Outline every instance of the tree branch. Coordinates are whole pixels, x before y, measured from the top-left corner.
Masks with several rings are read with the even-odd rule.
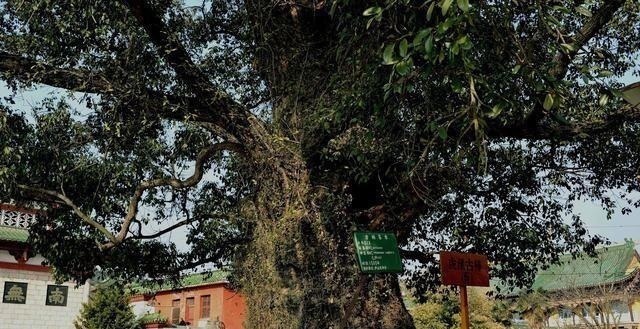
[[[0,51],[0,74],[27,83],[36,83],[77,92],[115,95],[125,91],[123,87],[113,83],[107,78],[101,74],[80,68],[60,68],[41,61],[34,60],[21,56]],[[195,113],[207,111],[198,100],[193,97],[182,97],[165,94],[159,91],[148,89],[145,93],[145,106],[137,109],[156,114],[166,119],[183,121],[189,119],[189,114],[185,109],[195,109]],[[196,115],[191,115],[195,119],[204,119]]]
[[[239,140],[247,142],[252,140],[253,134],[248,131],[252,125],[249,119],[252,115],[246,108],[231,98],[228,94],[214,86],[211,82],[197,67],[184,47],[179,41],[179,37],[169,29],[163,20],[163,14],[147,1],[143,0],[122,0],[138,22],[148,35],[162,57],[174,70],[181,81],[190,87],[197,99],[203,103],[208,110],[196,114],[199,116],[208,118],[207,122],[211,122],[224,129]]]
[[[112,233],[105,227],[94,220],[88,215],[83,212],[73,201],[66,196],[60,193],[53,191],[40,188],[29,187],[29,186],[19,184],[17,187],[27,192],[32,193],[47,195],[55,198],[61,201],[72,209],[76,215],[82,219],[82,220],[102,233],[113,243],[117,243],[117,237]]]
[[[22,190],[31,193],[49,196],[59,200],[74,211],[75,214],[85,222],[105,235],[109,242],[99,245],[103,249],[108,249],[116,246],[124,241],[129,231],[130,225],[134,221],[138,211],[139,204],[146,190],[162,186],[169,186],[175,189],[183,189],[192,187],[196,185],[202,180],[204,172],[203,167],[205,162],[218,152],[226,150],[244,153],[244,150],[241,145],[229,142],[221,142],[202,149],[197,156],[194,167],[194,173],[189,177],[184,180],[172,178],[162,178],[143,181],[139,184],[130,200],[126,215],[123,220],[123,225],[116,236],[104,226],[94,220],[80,209],[73,201],[63,194],[58,192],[44,189],[31,187],[24,185],[16,185]],[[137,238],[151,239],[192,221],[186,220],[175,224],[159,232],[149,236],[143,236]]]
[[[141,240],[145,240],[152,239],[159,237],[175,229],[185,225],[189,224],[198,220],[199,219],[189,218],[178,222],[170,226],[155,233],[149,235],[145,235],[141,234],[141,229],[139,229],[138,235],[134,236],[131,237],[131,239]],[[141,223],[140,225],[139,223],[140,227],[141,228]]]
[[[178,270],[181,271],[192,269],[198,266],[213,262],[221,259],[219,256],[214,256],[210,257],[203,258],[195,261],[190,262],[179,267]],[[251,239],[244,237],[236,237],[232,238],[223,240],[225,245],[237,245],[242,243],[246,243],[251,241]]]
[[[611,131],[622,126],[624,124],[630,122],[640,122],[640,108],[634,108],[630,106],[626,106],[621,110],[611,114],[600,120],[570,124],[561,126],[542,126],[524,127],[519,125],[511,126],[500,126],[496,127],[491,125],[487,128],[486,133],[487,137],[494,138],[500,138],[504,137],[537,140],[551,139],[562,140],[573,140],[580,137],[598,134]]]
[[[115,244],[121,243],[125,239],[131,224],[137,215],[139,203],[142,199],[143,195],[146,190],[162,186],[169,186],[175,189],[182,189],[192,187],[200,182],[204,173],[203,167],[205,162],[218,152],[225,150],[231,150],[242,154],[244,151],[241,145],[235,143],[225,142],[221,142],[202,149],[197,156],[193,175],[183,180],[172,178],[162,178],[149,180],[141,182],[136,189],[127,209],[127,214],[123,220],[123,224],[119,232],[116,236]],[[114,247],[113,241],[104,246],[105,248]]]
[[[616,11],[623,6],[626,0],[608,0],[601,6],[574,36],[572,42],[572,50],[562,48],[556,54],[553,61],[554,65],[549,72],[551,78],[557,80],[562,80],[568,71],[569,65],[579,50],[587,44],[613,17]],[[545,116],[545,110],[540,102],[527,117],[523,126],[528,127],[534,126]]]
[[[550,75],[558,79],[564,77],[568,70],[568,66],[579,50],[587,44],[613,17],[616,11],[622,7],[627,0],[606,0],[603,4],[592,16],[576,34],[573,38],[571,50],[558,51],[554,59],[555,67],[550,71]]]
[[[97,93],[108,93],[113,92],[115,88],[108,79],[101,75],[87,70],[71,68],[61,68],[42,62],[29,59],[21,56],[0,51],[0,74],[9,76],[25,82],[32,82],[45,84],[51,86],[78,92]]]
[[[435,259],[432,255],[439,253],[437,252],[427,253],[414,250],[410,250],[400,249],[400,254],[403,259],[409,259],[421,262],[423,264],[435,261]]]

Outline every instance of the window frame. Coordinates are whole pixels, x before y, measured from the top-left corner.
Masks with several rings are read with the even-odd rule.
[[[201,295],[200,298],[200,319],[211,318],[211,295],[207,294],[208,295]],[[208,302],[205,304],[205,300]],[[205,311],[205,307],[206,305],[206,313]]]
[[[171,305],[171,324],[178,324],[180,321],[181,299],[173,299]],[[175,310],[177,309],[178,310],[177,315],[177,319],[175,318],[176,314]]]

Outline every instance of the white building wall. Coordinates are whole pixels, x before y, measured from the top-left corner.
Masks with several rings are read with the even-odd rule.
[[[0,250],[0,262],[3,262],[16,263],[16,261],[15,257],[10,254],[9,251],[5,250]],[[36,255],[36,256],[29,258],[25,264],[32,265],[41,265],[44,260],[45,262],[45,258],[39,255]]]
[[[135,317],[140,317],[143,315],[151,313],[155,313],[155,310],[153,306],[149,305],[149,301],[135,301],[137,302],[132,302],[130,303],[133,313],[137,316]]]
[[[557,313],[548,318],[549,328],[566,328],[576,325],[595,325],[595,321],[592,316],[587,316],[584,318],[574,314],[564,318]],[[631,323],[638,323],[636,312],[634,311],[634,321],[631,320],[631,316],[629,308],[629,305],[623,302],[615,302],[612,306],[612,311],[609,315],[609,323],[616,325],[625,325]],[[597,321],[601,324],[603,318],[598,315]]]
[[[68,286],[67,306],[49,306],[45,305],[47,285],[56,285],[49,273],[20,270],[6,269],[0,268],[0,294],[4,293],[4,285],[6,281],[28,283],[26,304],[15,304],[3,303],[0,295],[0,329],[74,329],[73,323],[80,311],[82,304],[88,301],[89,291],[89,285],[85,284],[75,289],[75,283],[65,283],[61,285]]]

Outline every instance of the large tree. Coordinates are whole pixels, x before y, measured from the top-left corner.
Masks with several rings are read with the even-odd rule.
[[[192,2],[165,0],[5,0],[0,3],[0,74],[14,92],[5,96],[0,113],[0,199],[37,204],[47,212],[32,229],[32,243],[63,276],[84,280],[97,269],[119,277],[166,277],[203,264],[232,265],[237,283],[249,301],[249,327],[372,328],[414,327],[402,303],[396,274],[359,275],[351,235],[356,230],[392,231],[397,234],[411,288],[423,293],[438,283],[434,251],[444,249],[483,252],[491,258],[495,276],[520,285],[530,281],[535,266],[554,262],[562,252],[590,251],[601,239],[588,234],[572,207],[576,199],[594,200],[609,210],[635,203],[628,193],[637,190],[640,140],[640,110],[625,106],[616,93],[620,76],[637,66],[637,51],[640,47],[640,4],[634,0],[541,1],[537,0],[485,1],[452,0],[318,1],[231,0]],[[29,112],[12,104],[25,88],[50,93]],[[189,251],[182,251],[158,238],[187,227]]]

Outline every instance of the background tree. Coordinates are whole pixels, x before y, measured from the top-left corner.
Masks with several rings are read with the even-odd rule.
[[[429,299],[426,302],[417,304],[410,308],[410,314],[412,315],[416,329],[436,329],[459,328],[461,319],[460,320],[459,297],[451,293],[436,293],[429,295]],[[478,289],[469,289],[470,326],[474,329],[503,329],[507,327],[495,319],[505,320],[511,318],[510,314],[506,318],[504,313],[499,312],[498,308],[499,302],[493,300],[487,297],[483,291]]]
[[[532,329],[541,329],[547,327],[549,318],[553,313],[553,307],[552,307],[548,297],[542,291],[532,291],[518,297],[514,304],[515,311],[521,315],[522,317]]]
[[[507,328],[495,319],[504,314],[497,313],[497,302],[494,300],[487,297],[484,291],[474,289],[470,289],[469,293],[470,327],[474,329],[503,329]],[[453,328],[460,327],[460,314],[456,313],[454,317],[456,324]]]
[[[639,110],[624,106],[616,94],[618,78],[636,66],[640,37],[639,3],[633,0],[456,2],[452,0],[312,1],[235,0],[192,2],[161,0],[94,1],[90,0],[33,1],[5,0],[0,5],[0,74],[14,93],[4,96],[0,118],[0,199],[38,204],[50,214],[32,227],[32,244],[65,276],[84,281],[98,267],[113,276],[163,278],[203,264],[233,265],[236,281],[249,301],[249,327],[414,327],[402,302],[396,274],[360,275],[353,254],[353,230],[382,230],[396,233],[405,259],[416,263],[407,270],[411,287],[421,294],[439,285],[437,263],[430,253],[441,249],[486,253],[496,266],[492,275],[519,285],[530,281],[537,265],[556,261],[562,252],[592,251],[601,238],[588,236],[578,215],[567,225],[575,199],[594,200],[611,212],[620,202],[635,205],[628,193],[637,190]],[[46,90],[44,85],[58,88],[28,112],[13,104],[23,89]],[[188,252],[158,239],[178,228],[187,230]]]
[[[456,299],[452,296],[448,294],[434,293],[435,294],[430,294],[428,300],[422,303],[416,303],[413,307],[409,307],[410,313],[413,318],[416,329],[445,329],[450,328],[457,324],[454,319],[454,315],[459,312],[459,306]]]
[[[98,284],[95,290],[90,297],[88,302],[83,305],[79,316],[74,324],[77,329],[139,329],[141,327],[129,304],[129,300],[122,285],[113,282]]]

